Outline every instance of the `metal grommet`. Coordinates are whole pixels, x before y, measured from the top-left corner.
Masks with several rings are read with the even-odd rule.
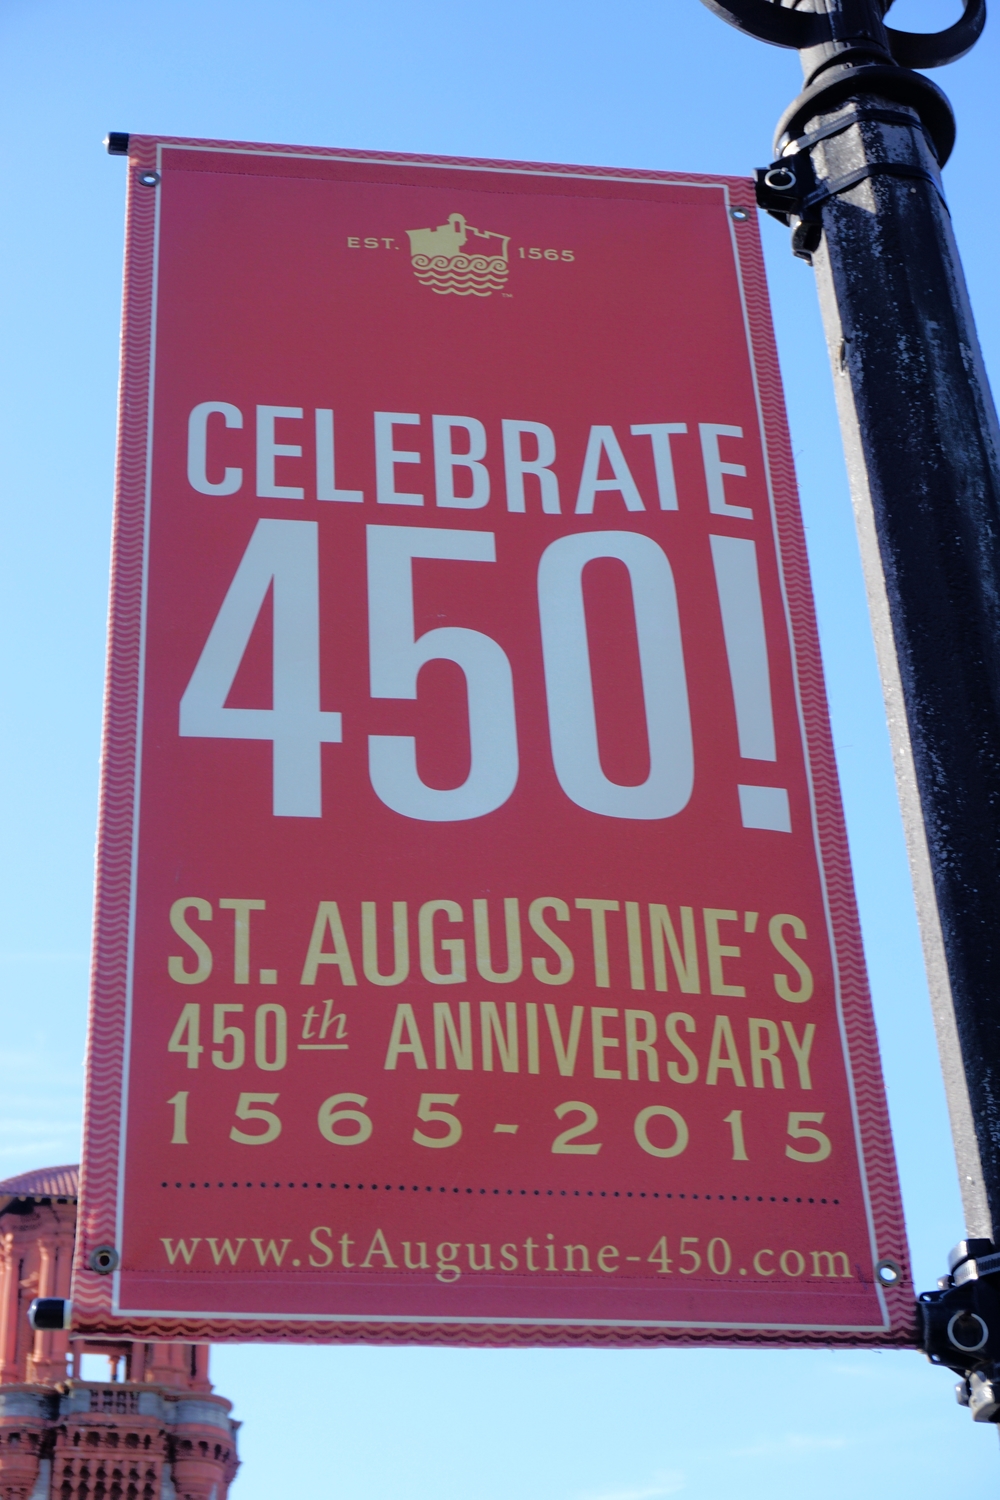
[[[749,219],[750,215],[748,210],[742,207],[735,207],[730,210],[732,219],[739,223],[745,222]]]
[[[100,1245],[91,1252],[88,1258],[88,1264],[90,1269],[101,1275],[110,1274],[118,1268],[120,1261],[119,1255],[115,1247],[110,1245]]]
[[[789,168],[778,166],[772,168],[765,174],[764,181],[767,187],[778,192],[789,192],[797,185],[795,175]]]
[[[138,180],[140,184],[149,187],[154,187],[158,185],[160,181],[160,173],[150,170],[146,170],[138,173]]]
[[[903,1269],[898,1262],[890,1258],[883,1258],[876,1263],[875,1270],[875,1275],[880,1284],[885,1287],[895,1287],[903,1280]]]
[[[989,1330],[983,1319],[976,1313],[969,1311],[960,1311],[952,1316],[947,1326],[947,1336],[951,1344],[957,1349],[964,1353],[974,1353],[984,1348],[989,1336]],[[982,1331],[981,1336],[977,1342],[969,1343],[962,1342],[956,1335],[955,1330],[959,1321],[966,1319],[977,1324]]]

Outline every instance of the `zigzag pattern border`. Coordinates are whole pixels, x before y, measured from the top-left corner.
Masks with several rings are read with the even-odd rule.
[[[308,1324],[243,1320],[130,1319],[127,1323],[113,1318],[89,1318],[84,1326],[78,1327],[74,1307],[74,1331],[91,1337],[108,1336],[146,1341],[255,1342],[311,1344],[357,1344],[467,1347],[591,1347],[595,1348],[710,1347],[812,1347],[817,1348],[912,1347],[913,1341],[905,1328],[855,1332],[718,1329],[666,1329],[651,1327],[587,1327],[462,1324],[350,1324],[316,1321]]]
[[[784,580],[793,621],[796,664],[806,727],[820,845],[835,939],[843,1014],[878,1255],[894,1257],[905,1268],[902,1282],[885,1292],[894,1331],[907,1335],[901,1342],[919,1344],[907,1239],[856,902],[828,708],[807,553],[757,221],[751,182],[745,183],[745,200],[753,221],[752,236],[739,235],[741,265],[766,431]]]
[[[115,1243],[122,1076],[125,1048],[127,983],[136,760],[140,690],[141,613],[144,565],[149,374],[150,370],[156,194],[138,184],[138,172],[155,166],[155,142],[132,138],[129,154],[117,450],[108,632],[108,646],[99,806],[91,993],[86,1056],[88,1087],[84,1111],[80,1201],[72,1294],[80,1323],[111,1316],[111,1284],[87,1268],[87,1258],[95,1245]]]
[[[905,1267],[904,1281],[885,1292],[891,1328],[849,1333],[819,1331],[554,1327],[507,1325],[390,1325],[182,1319],[117,1319],[112,1312],[112,1278],[90,1272],[86,1260],[95,1245],[115,1243],[123,1069],[125,1057],[129,920],[140,683],[141,610],[144,564],[148,413],[157,194],[137,183],[140,171],[156,168],[157,145],[191,146],[185,138],[130,136],[119,423],[95,904],[93,966],[87,1048],[88,1093],[85,1109],[80,1215],[73,1278],[74,1328],[80,1333],[141,1339],[500,1346],[757,1346],[761,1345],[911,1347],[918,1343],[904,1223],[868,988],[828,713],[805,543],[751,181],[742,178],[502,161],[206,141],[201,146],[381,163],[453,165],[638,180],[728,185],[732,205],[747,208],[749,218],[736,235],[765,425],[786,588],[794,622],[794,649],[807,725],[819,833],[840,968],[843,1009],[879,1255],[891,1254]]]
[[[499,159],[470,159],[465,157],[305,146],[161,136],[155,138],[132,136],[130,140],[130,156],[149,150],[153,161],[156,146],[201,149],[210,151],[246,153],[352,162],[364,161],[382,165],[454,167],[464,169],[483,169],[526,174],[566,174],[583,179],[610,178],[638,182],[659,182],[665,185],[702,184],[713,186],[728,185],[734,202],[746,200],[748,179],[725,177],[711,174],[670,172],[647,169]],[[756,214],[751,185],[749,205]]]

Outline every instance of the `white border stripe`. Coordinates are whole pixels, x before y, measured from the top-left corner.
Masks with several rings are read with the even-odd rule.
[[[733,221],[730,215],[730,229],[756,403],[780,587],[785,615],[797,712],[799,721],[817,867],[821,888],[834,981],[836,1007],[855,1138],[859,1175],[869,1233],[869,1242],[873,1267],[878,1259],[878,1255],[853,1074],[843,1011],[841,975],[829,898],[827,874],[823,859],[819,831],[813,772],[802,700],[793,624],[786,583],[784,561],[781,549],[764,417],[741,266]],[[882,1288],[875,1277],[873,1283],[883,1315],[883,1327],[890,1328],[891,1322]]]
[[[163,151],[366,165],[385,172],[405,168],[511,176],[700,189],[722,193],[727,215],[758,424],[810,807],[814,848],[825,914],[839,1028],[873,1266],[878,1256],[854,1083],[843,1012],[840,970],[817,816],[814,781],[798,669],[795,637],[785,578],[763,408],[735,225],[730,212],[729,181],[689,181],[670,176],[637,176],[570,168],[560,170],[520,165],[500,166],[400,157],[278,150],[157,140],[157,170],[162,172]],[[882,1322],[860,1325],[607,1319],[384,1315],[377,1314],[247,1313],[125,1308],[120,1305],[120,1270],[113,1277],[112,1308],[114,1316],[258,1322],[437,1324],[509,1326],[689,1328],[826,1332],[869,1332],[892,1327],[883,1291],[874,1277],[872,1283],[882,1314]],[[158,191],[155,218],[151,307],[142,593],[126,1004],[119,1147],[119,1175],[116,1211],[117,1244],[123,1244],[128,1085],[132,1017],[147,616],[157,312],[161,212],[161,196]]]
[[[155,386],[161,195],[156,192],[152,273],[147,410],[146,476],[144,499],[142,585],[139,643],[133,800],[132,857],[126,979],[126,1000],[121,1083],[121,1115],[119,1149],[119,1175],[116,1203],[116,1246],[124,1244],[124,1229],[127,1126],[131,1050],[139,846],[142,754],[143,747],[148,594]],[[112,1306],[117,1306],[120,1290],[120,1267],[113,1274]],[[136,190],[130,182],[130,192]]]
[[[368,1324],[381,1323],[411,1325],[498,1326],[521,1327],[599,1327],[721,1329],[766,1331],[835,1332],[870,1333],[882,1326],[876,1323],[858,1325],[819,1323],[757,1323],[722,1321],[584,1318],[548,1318],[528,1319],[514,1316],[502,1317],[475,1315],[430,1315],[373,1314],[257,1313],[169,1311],[127,1308],[116,1311],[116,1315],[135,1317],[256,1322],[304,1322],[335,1326],[348,1323]]]

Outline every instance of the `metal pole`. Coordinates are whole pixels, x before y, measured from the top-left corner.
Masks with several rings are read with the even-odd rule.
[[[954,121],[946,96],[913,68],[939,66],[969,51],[985,24],[985,0],[966,0],[963,19],[937,36],[911,36],[885,27],[886,0],[703,0],[717,15],[763,40],[800,50],[806,86],[778,123],[773,166],[757,174],[759,204],[792,227],[792,250],[814,265],[832,367],[888,716],[969,1237],[958,1247],[940,1291],[921,1298],[926,1352],[963,1375],[962,1392],[978,1420],[1000,1421],[1000,1255],[993,1255],[1000,1230],[1000,435],[939,175],[954,143]]]

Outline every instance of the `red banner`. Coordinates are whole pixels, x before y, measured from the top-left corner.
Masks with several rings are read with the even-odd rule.
[[[548,1342],[730,1341],[908,1343],[911,1336],[906,1246],[841,816],[803,543],[749,182],[731,179],[132,138],[119,483],[84,1178],[74,1326],[164,1336]]]

